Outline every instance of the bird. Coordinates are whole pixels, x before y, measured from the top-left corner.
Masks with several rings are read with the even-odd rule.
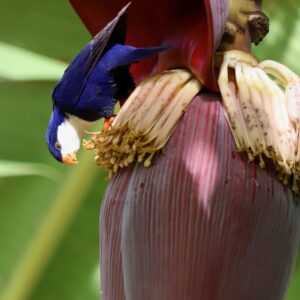
[[[114,115],[114,106],[118,101],[126,98],[135,87],[134,81],[129,71],[130,65],[144,59],[158,54],[162,51],[168,50],[169,46],[161,46],[142,48],[137,48],[129,45],[125,45],[127,16],[127,9],[130,3],[122,8],[115,18],[111,21],[88,43],[80,51],[65,71],[62,77],[53,90],[52,97],[53,106],[51,115],[46,134],[46,140],[49,151],[56,160],[66,164],[73,165],[78,163],[76,154],[80,147],[81,141],[87,130],[97,121],[103,117],[110,123]]]

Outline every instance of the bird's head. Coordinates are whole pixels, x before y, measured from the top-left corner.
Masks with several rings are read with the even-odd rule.
[[[80,138],[78,132],[70,120],[68,116],[63,114],[56,108],[54,108],[51,116],[46,135],[46,139],[49,150],[53,157],[59,161],[63,163],[72,165],[78,163],[77,159],[76,154],[80,147]]]

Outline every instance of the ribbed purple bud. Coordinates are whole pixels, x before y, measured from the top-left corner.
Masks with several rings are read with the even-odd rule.
[[[235,145],[223,113],[219,94],[202,93],[195,98],[180,122],[164,150],[154,161],[153,166],[147,168],[138,163],[121,171],[112,178],[107,189],[101,212],[101,275],[103,300],[259,300],[280,300],[284,297],[294,265],[299,245],[300,231],[300,208],[295,205],[292,192],[275,178],[274,174],[258,167],[254,162],[247,162],[246,158],[236,152]]]

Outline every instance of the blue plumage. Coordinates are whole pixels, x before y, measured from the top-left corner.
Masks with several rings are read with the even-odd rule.
[[[46,141],[50,152],[53,156],[55,158],[59,161],[62,161],[62,156],[60,146],[58,146],[57,135],[58,126],[62,124],[65,119],[66,116],[57,108],[59,107],[53,106],[53,111],[51,115],[50,120],[47,131],[46,137]]]
[[[129,71],[129,66],[134,63],[146,58],[157,54],[167,49],[167,47],[140,48],[124,45],[126,24],[126,8],[125,6],[114,20],[107,24],[105,28],[92,40],[84,47],[69,66],[61,79],[53,91],[53,110],[47,131],[46,139],[50,153],[59,161],[74,164],[76,159],[73,152],[77,151],[79,147],[78,143],[78,139],[82,138],[83,129],[89,126],[92,122],[104,117],[108,118],[113,115],[114,107],[117,101],[128,96],[128,92],[134,88],[134,83]]]
[[[54,104],[63,108],[65,112],[75,115],[87,121],[94,121],[104,117],[105,118],[109,118],[113,113],[113,109],[117,101],[127,96],[129,90],[134,89],[134,83],[130,75],[128,68],[130,64],[137,62],[143,59],[156,54],[167,48],[165,47],[141,48],[137,48],[125,45],[116,44],[105,53],[103,55],[96,65],[93,71],[89,76],[88,80],[84,88],[81,92],[80,96],[76,102],[70,102],[63,93],[72,93],[67,90],[66,92],[60,88],[60,85],[56,88],[53,96]],[[68,80],[67,76],[64,80]],[[73,95],[74,99],[77,95]],[[125,79],[125,84],[122,81]]]

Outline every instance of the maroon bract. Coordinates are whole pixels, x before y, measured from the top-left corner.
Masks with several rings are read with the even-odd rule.
[[[155,45],[169,45],[173,48],[161,55],[157,66],[157,59],[152,59],[142,63],[133,66],[132,71],[135,77],[138,82],[150,74],[150,73],[172,68],[181,68],[185,67],[191,70],[198,79],[205,85],[217,91],[217,86],[214,78],[212,65],[214,52],[222,36],[227,15],[228,9],[228,1],[218,0],[207,0],[203,1],[195,0],[177,1],[169,0],[147,0],[143,1],[133,1],[128,11],[128,26],[126,43],[137,47]],[[121,7],[127,4],[127,0],[112,0],[108,2],[103,0],[87,0],[83,1],[75,0],[70,0],[71,3],[92,35],[94,35],[110,20],[114,17]]]

